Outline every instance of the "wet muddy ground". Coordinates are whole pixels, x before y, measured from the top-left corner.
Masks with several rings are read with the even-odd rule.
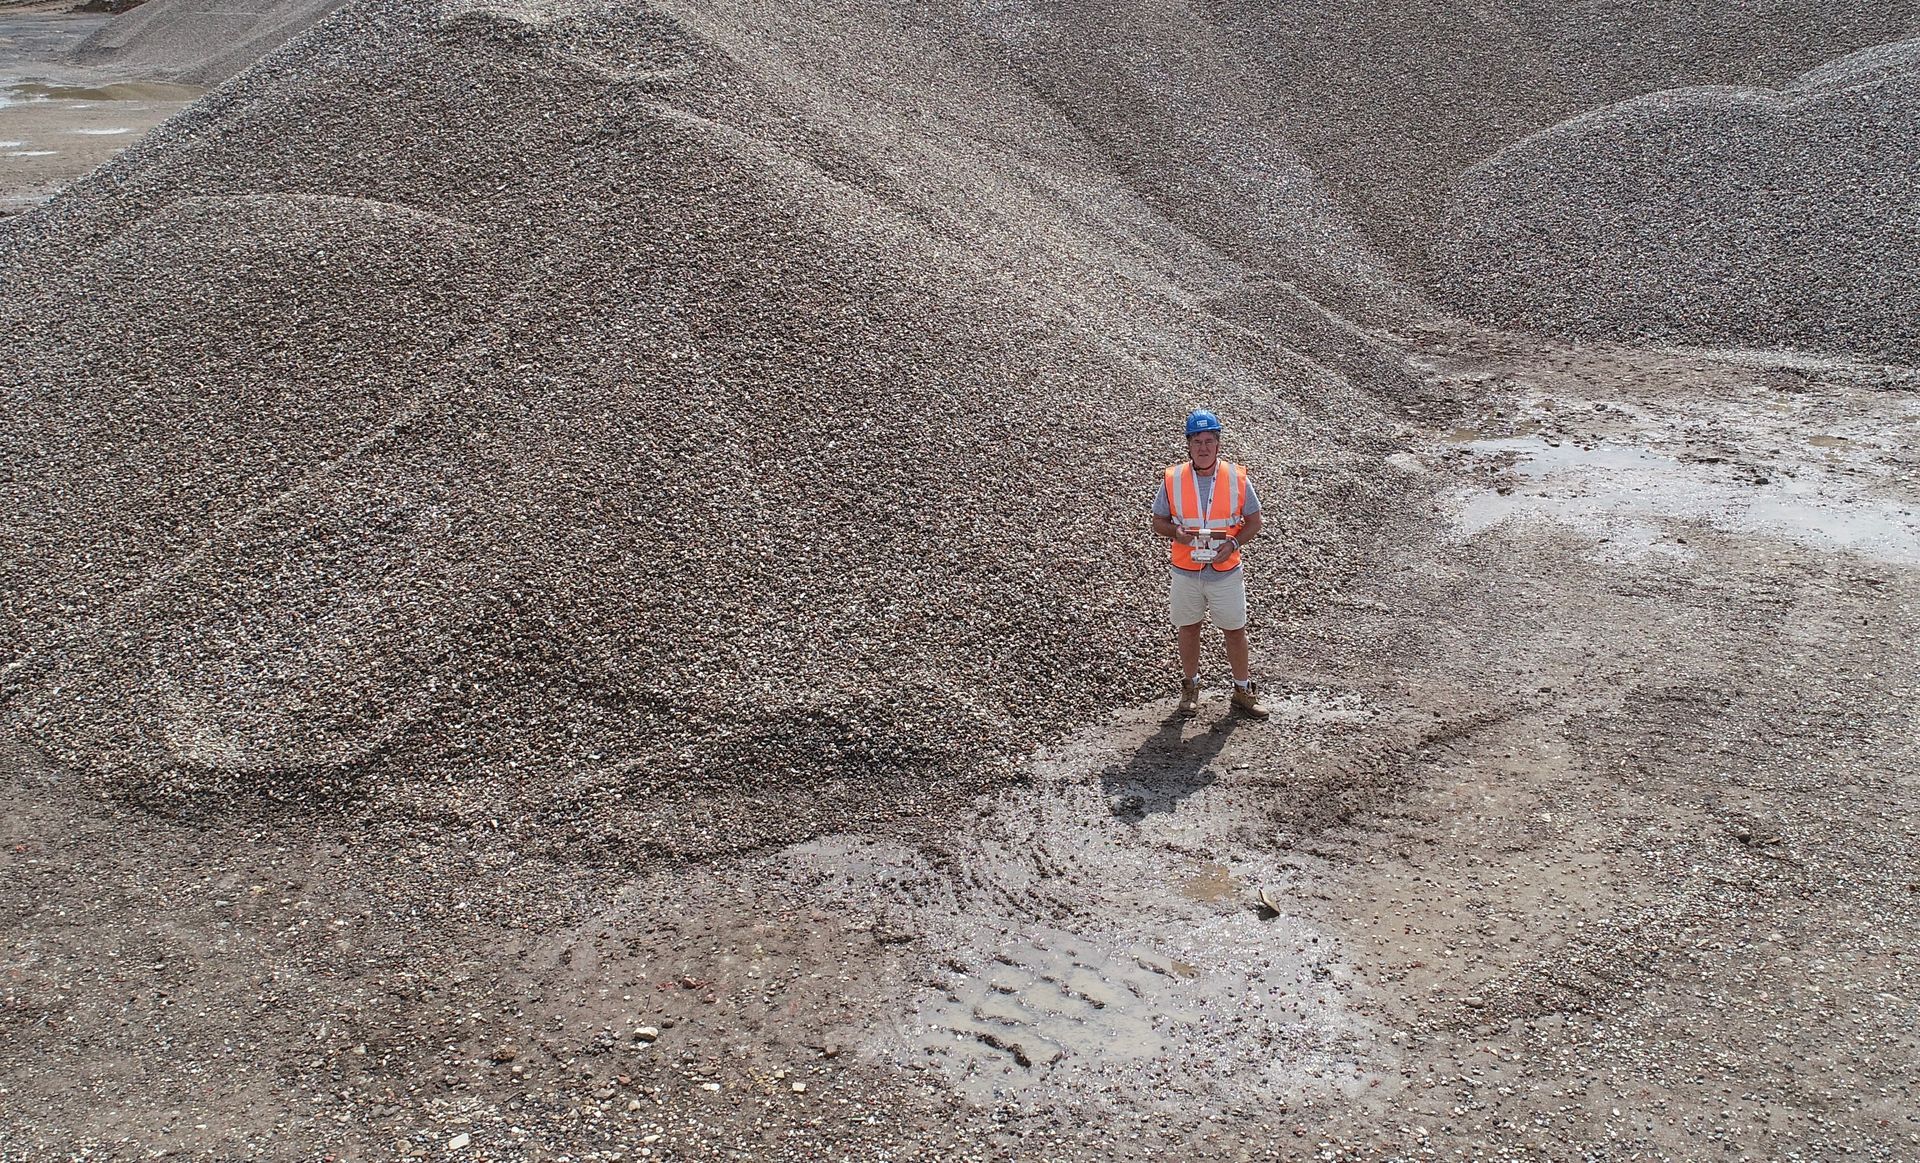
[[[110,17],[61,11],[50,6],[0,12],[0,214],[13,214],[42,202],[121,152],[148,130],[192,103],[203,91],[191,87],[153,82],[66,64],[65,56]]]
[[[969,816],[633,874],[534,863],[488,834],[321,818],[184,825],[87,798],[16,743],[0,862],[9,925],[0,1095],[6,1159],[50,1143],[101,1157],[599,1159],[1911,1159],[1920,1156],[1920,852],[1915,843],[1920,386],[1911,372],[1764,354],[1642,352],[1434,328],[1402,335],[1428,379],[1395,465],[1431,484],[1434,534],[1390,573],[1317,609],[1259,609],[1255,653],[1276,712],[1266,725],[1230,718],[1218,690],[1194,721],[1171,718],[1172,703],[1101,709]]]

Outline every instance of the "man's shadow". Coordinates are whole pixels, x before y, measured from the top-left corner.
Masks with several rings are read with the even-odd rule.
[[[1110,767],[1101,773],[1101,784],[1114,816],[1126,823],[1138,823],[1150,814],[1172,812],[1183,800],[1211,784],[1218,776],[1207,770],[1241,720],[1230,712],[1224,717],[1203,725],[1199,720],[1171,714],[1125,763]],[[1197,729],[1190,739],[1185,733],[1189,725]]]

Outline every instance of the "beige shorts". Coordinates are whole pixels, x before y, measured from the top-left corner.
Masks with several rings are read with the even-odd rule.
[[[1193,573],[1171,569],[1170,607],[1173,624],[1178,628],[1200,623],[1210,615],[1215,626],[1222,630],[1240,630],[1248,624],[1248,605],[1243,568],[1226,574],[1210,572]]]

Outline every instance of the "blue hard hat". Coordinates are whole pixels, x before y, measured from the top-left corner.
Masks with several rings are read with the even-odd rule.
[[[1204,410],[1195,410],[1187,417],[1185,423],[1185,433],[1188,438],[1204,432],[1220,432],[1222,428],[1221,422],[1214,413]]]

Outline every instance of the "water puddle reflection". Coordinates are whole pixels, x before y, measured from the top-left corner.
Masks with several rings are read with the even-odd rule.
[[[1180,886],[1182,894],[1189,900],[1206,903],[1218,902],[1232,898],[1240,893],[1242,887],[1225,866],[1208,863],[1200,866],[1199,872],[1183,880]]]

